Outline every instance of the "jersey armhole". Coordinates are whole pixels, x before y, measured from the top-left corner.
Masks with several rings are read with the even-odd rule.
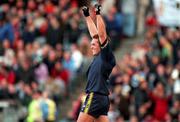
[[[105,41],[104,41],[102,45],[101,43],[101,49],[105,48],[108,44],[109,42],[108,36]]]

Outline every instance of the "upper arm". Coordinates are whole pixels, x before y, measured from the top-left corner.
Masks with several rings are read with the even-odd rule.
[[[99,39],[101,44],[105,43],[105,42],[107,39],[107,34],[101,34],[103,35],[99,35]]]
[[[101,56],[103,60],[107,60],[108,61],[114,58],[111,56],[113,56],[112,51],[110,47],[110,45],[108,39],[106,43],[103,43],[105,44],[101,46]]]
[[[110,38],[108,37],[107,36],[105,40],[101,45],[101,49],[102,49],[109,45],[110,41]],[[109,48],[110,48],[110,47],[109,46]]]

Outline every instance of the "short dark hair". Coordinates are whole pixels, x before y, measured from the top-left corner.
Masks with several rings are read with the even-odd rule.
[[[35,89],[37,90],[33,90],[33,94],[40,94],[41,96],[42,92],[40,89]]]

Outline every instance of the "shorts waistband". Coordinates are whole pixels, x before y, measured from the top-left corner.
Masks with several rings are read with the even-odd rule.
[[[86,94],[91,94],[92,93],[96,95],[107,96],[109,95],[107,95],[102,93],[96,92],[89,92]]]

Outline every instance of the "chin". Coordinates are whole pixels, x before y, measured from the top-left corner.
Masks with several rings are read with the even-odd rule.
[[[93,56],[97,55],[95,54],[97,53],[92,53]]]
[[[93,57],[94,56],[98,55],[98,53],[93,53]]]

